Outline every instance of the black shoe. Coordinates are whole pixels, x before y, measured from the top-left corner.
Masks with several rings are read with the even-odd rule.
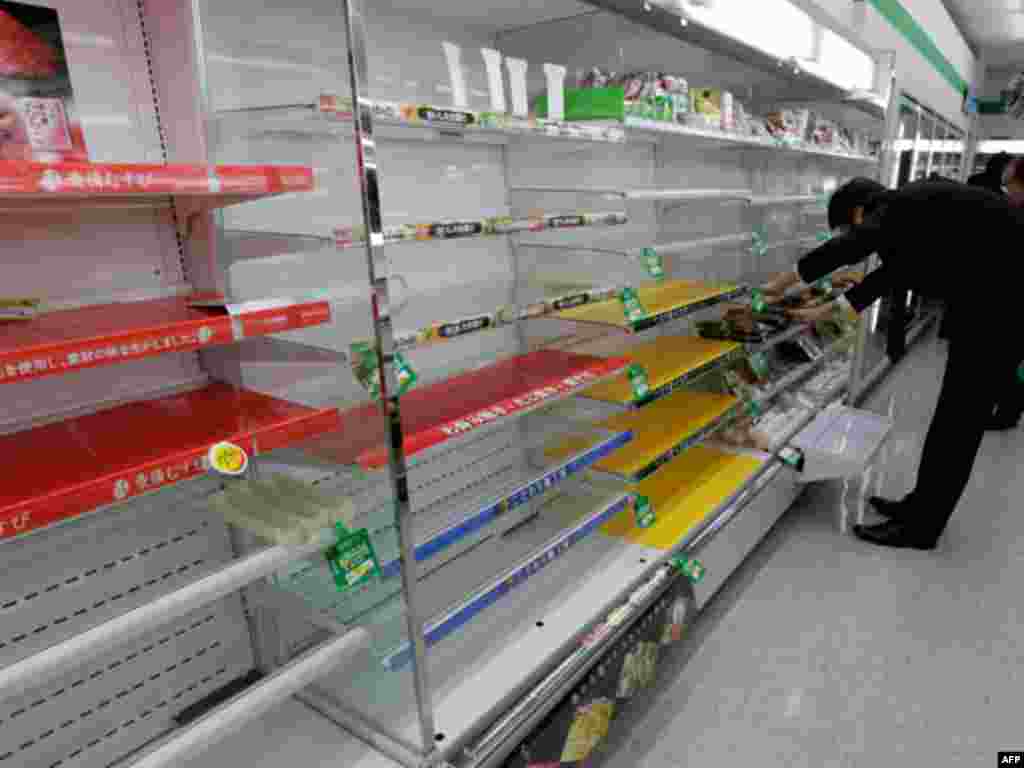
[[[934,550],[937,545],[938,537],[931,534],[922,533],[919,529],[904,522],[891,520],[880,524],[868,526],[858,525],[853,527],[853,532],[859,538],[875,545],[897,548],[905,548],[929,551]]]
[[[868,498],[868,503],[873,507],[876,512],[885,517],[896,520],[905,520],[910,518],[911,510],[905,501],[892,501],[876,496]]]
[[[987,428],[988,431],[1007,431],[1015,428],[1019,426],[1021,419],[1021,413],[1009,413],[997,412],[989,421]]]

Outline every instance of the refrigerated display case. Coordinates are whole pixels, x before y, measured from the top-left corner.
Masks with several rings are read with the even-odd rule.
[[[59,27],[69,62],[88,160],[0,161],[10,295],[2,306],[25,316],[0,323],[0,395],[5,405],[0,451],[9,458],[0,521],[6,585],[0,597],[0,762],[14,766],[306,764],[492,766],[547,751],[545,728],[570,728],[561,761],[584,761],[708,600],[798,495],[801,458],[793,439],[846,392],[857,371],[856,329],[842,316],[815,328],[790,321],[783,306],[765,307],[755,286],[827,237],[827,195],[850,176],[883,174],[892,61],[872,51],[886,93],[853,92],[824,76],[662,7],[609,0],[528,5],[491,0],[480,5],[263,0],[255,7],[228,0],[47,1],[53,17],[39,34],[52,42]],[[835,296],[829,281],[786,306]],[[16,23],[39,23],[5,0]]]

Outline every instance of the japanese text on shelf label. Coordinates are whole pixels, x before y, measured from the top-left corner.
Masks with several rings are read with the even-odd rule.
[[[441,431],[449,437],[461,434],[537,404],[569,392],[597,378],[595,374],[585,371],[576,375],[567,377],[555,385],[539,388],[510,400],[507,404],[497,405],[478,411],[467,417],[441,426]]]
[[[211,327],[203,326],[192,332],[142,338],[129,343],[109,344],[70,351],[61,356],[41,355],[0,364],[0,381],[31,377],[46,373],[63,371],[100,364],[121,359],[137,358],[185,348],[193,348],[207,343],[214,338],[215,332]]]

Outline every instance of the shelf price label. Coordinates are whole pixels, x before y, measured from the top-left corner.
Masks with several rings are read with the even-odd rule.
[[[671,561],[676,570],[685,575],[694,584],[699,584],[704,578],[706,574],[706,570],[702,563],[695,558],[677,557]]]
[[[349,532],[339,523],[337,527],[339,538],[337,543],[326,551],[325,555],[335,581],[337,590],[342,593],[352,590],[380,575],[379,562],[367,529],[361,529]]]
[[[749,356],[749,364],[751,369],[757,378],[763,381],[767,379],[770,371],[769,367],[769,363],[766,353],[758,351]]]
[[[638,322],[646,317],[647,313],[640,300],[637,291],[631,287],[625,287],[620,294],[620,299],[623,305],[623,311],[626,318],[630,323]]]
[[[767,301],[765,300],[763,292],[759,289],[754,289],[751,293],[751,308],[756,313],[763,313],[767,308]]]
[[[798,471],[802,471],[804,464],[804,454],[798,449],[788,446],[780,450],[779,458],[788,466]]]
[[[368,341],[358,341],[350,344],[350,364],[356,379],[369,393],[374,400],[379,400],[380,395],[378,355],[375,345]],[[398,396],[403,395],[417,382],[418,376],[406,359],[400,352],[395,352],[394,357],[394,363],[398,384]]]
[[[762,230],[758,229],[752,232],[752,237],[751,254],[756,257],[764,256],[768,250],[765,236]]]
[[[647,496],[637,494],[633,494],[632,499],[636,523],[637,527],[644,529],[651,527],[656,521],[656,516],[654,507]]]
[[[654,248],[646,247],[641,250],[641,259],[645,268],[650,276],[657,281],[662,281],[665,276],[663,261],[661,256]]]
[[[208,456],[210,468],[218,474],[235,477],[241,476],[246,472],[249,462],[248,455],[242,447],[230,442],[221,442],[214,445],[209,449]]]
[[[646,371],[640,364],[632,364],[627,369],[627,373],[632,389],[633,395],[635,400],[641,400],[647,397],[650,393],[650,386]]]

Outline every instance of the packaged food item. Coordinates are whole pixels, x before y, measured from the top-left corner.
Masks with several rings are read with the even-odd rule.
[[[726,132],[734,132],[736,127],[733,96],[730,92],[724,91],[721,95],[721,129]]]
[[[678,124],[686,124],[690,113],[690,99],[688,82],[684,77],[677,75],[667,75],[665,79],[666,87],[671,98],[672,112],[672,121]]]
[[[722,122],[722,93],[719,89],[701,88],[691,89],[691,123],[696,127],[716,130],[721,128]]]
[[[796,109],[794,111],[796,126],[796,135],[800,141],[806,141],[809,136],[811,121],[811,114],[809,110],[805,109]]]
[[[34,150],[48,152],[68,151],[72,149],[72,142],[67,117],[62,99],[54,98],[25,97],[17,100],[17,109],[27,130],[29,141]]]
[[[39,315],[41,310],[42,300],[38,298],[22,297],[0,297],[0,321],[27,320],[33,319]]]
[[[625,77],[623,82],[624,92],[624,115],[639,118],[643,117],[642,101],[644,89],[644,80],[641,75],[633,74]]]
[[[838,128],[834,122],[817,115],[814,118],[814,124],[811,136],[811,143],[826,149],[837,149],[839,141]]]
[[[576,714],[567,736],[561,759],[562,763],[578,763],[587,759],[607,737],[614,712],[614,702],[607,698],[600,698],[589,704],[581,706],[577,709]]]

